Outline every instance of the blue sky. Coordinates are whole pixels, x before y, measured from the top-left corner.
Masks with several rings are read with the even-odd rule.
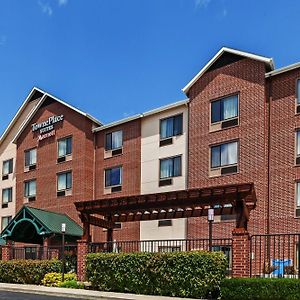
[[[226,46],[273,57],[277,68],[300,60],[299,18],[300,1],[235,0],[0,0],[0,132],[3,131],[33,86],[37,86],[95,116],[105,123],[185,98],[181,89],[222,46]]]

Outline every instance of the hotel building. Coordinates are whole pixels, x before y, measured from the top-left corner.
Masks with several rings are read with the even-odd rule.
[[[261,56],[228,48],[222,48],[183,89],[187,99],[147,112],[108,124],[103,124],[92,116],[37,88],[33,89],[0,139],[2,175],[0,186],[2,193],[2,206],[0,210],[2,236],[9,240],[41,243],[42,239],[35,236],[26,239],[32,228],[24,226],[14,227],[13,218],[24,206],[67,215],[77,223],[82,224],[73,202],[152,194],[174,191],[249,183],[254,184],[257,201],[248,223],[248,230],[251,234],[299,232],[300,199],[300,102],[298,95],[300,72],[300,63],[276,70],[271,58]],[[114,224],[114,240],[146,240],[207,238],[208,229],[207,216],[159,220],[137,221]],[[229,205],[224,213],[215,217],[214,238],[230,237],[236,221],[235,209]],[[91,230],[92,242],[106,241],[106,229],[92,226]],[[21,233],[24,239],[14,238]]]

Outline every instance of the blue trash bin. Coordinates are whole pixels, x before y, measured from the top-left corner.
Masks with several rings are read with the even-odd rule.
[[[272,266],[276,267],[276,269],[272,272],[272,276],[273,275],[277,277],[283,277],[284,275],[284,267],[293,265],[292,264],[292,260],[290,259],[273,259],[272,262]]]

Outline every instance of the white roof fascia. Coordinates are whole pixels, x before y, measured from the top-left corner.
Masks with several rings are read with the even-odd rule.
[[[137,115],[130,116],[130,117],[115,121],[107,124],[103,126],[99,127],[93,129],[93,132],[97,132],[103,130],[116,126],[132,121],[138,119],[142,117],[142,114],[135,114]]]
[[[279,68],[265,74],[265,76],[266,78],[276,75],[289,71],[296,69],[300,67],[300,62],[298,62],[281,68]]]
[[[22,104],[13,118],[3,133],[0,138],[0,145],[4,139],[19,117],[20,115],[24,110],[29,101],[33,94],[37,89],[34,87],[33,87],[29,94]]]
[[[185,99],[174,103],[163,106],[159,108],[148,111],[144,113],[134,115],[130,117],[119,120],[100,127],[93,129],[93,132],[97,132],[116,126],[132,121],[138,119],[146,117],[174,108],[184,105],[186,105],[189,103],[189,99]]]
[[[218,58],[225,52],[231,53],[237,55],[246,57],[252,59],[264,62],[264,63],[269,65],[271,69],[274,69],[274,64],[273,59],[258,55],[242,51],[230,48],[224,47],[217,52],[217,53],[200,71],[196,76],[192,78],[192,80],[181,90],[185,93],[188,93],[189,90],[194,83],[203,75]]]
[[[34,89],[44,94],[40,101],[39,102],[31,112],[28,116],[28,118],[24,122],[17,133],[13,140],[13,143],[16,143],[17,140],[24,129],[29,123],[37,111],[41,106],[47,97],[50,97],[56,101],[82,115],[85,117],[86,117],[95,123],[99,125],[101,125],[103,124],[96,119],[90,116],[89,114],[85,113],[71,105],[53,96],[52,95],[37,88]]]
[[[102,122],[101,122],[89,114],[86,113],[71,105],[56,97],[44,91],[37,88],[35,89],[39,91],[42,93],[43,93],[49,97],[53,98],[53,99],[67,107],[88,118],[89,119],[99,125],[102,125]]]
[[[45,99],[46,99],[47,95],[44,94],[41,99],[25,120],[20,128],[12,141],[14,143],[16,143],[17,140],[23,131],[25,127],[29,124],[30,121],[33,117],[37,111],[41,106]]]
[[[189,103],[189,99],[185,99],[185,100],[178,101],[174,103],[169,104],[158,108],[156,109],[151,110],[142,114],[144,118],[145,117],[150,116],[155,114],[160,113],[167,110],[178,107],[183,105],[187,105]]]

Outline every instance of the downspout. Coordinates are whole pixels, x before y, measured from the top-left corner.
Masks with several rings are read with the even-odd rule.
[[[189,187],[189,149],[190,131],[190,102],[189,102],[186,104],[187,108],[187,134],[186,151],[186,184],[185,186],[187,190]],[[189,218],[186,218],[186,240],[188,237],[189,229],[188,224],[189,226]],[[188,97],[190,96],[188,95],[187,95]]]
[[[270,77],[268,95],[267,99],[268,117],[268,125],[267,123],[268,129],[267,149],[267,187],[268,191],[267,196],[267,234],[271,233],[270,232],[270,194],[271,190],[270,183],[270,160],[271,154],[270,156],[271,146],[271,112],[272,92],[272,77]]]

